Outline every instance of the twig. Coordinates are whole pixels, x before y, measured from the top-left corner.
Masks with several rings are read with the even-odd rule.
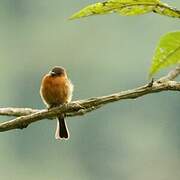
[[[17,118],[11,120],[6,122],[0,123],[0,132],[6,131],[14,129],[22,129],[27,127],[31,123],[45,119],[52,119],[63,113],[68,117],[76,116],[79,115],[83,115],[87,113],[95,110],[101,107],[106,104],[113,102],[118,101],[125,99],[133,99],[149,94],[165,91],[180,91],[180,83],[172,80],[177,77],[180,73],[180,69],[178,66],[175,70],[171,71],[168,75],[163,77],[156,81],[153,81],[153,80],[149,83],[143,86],[134,89],[123,91],[113,94],[106,96],[97,97],[84,100],[75,101],[65,105],[48,110],[46,109],[42,110],[27,108],[0,108],[0,115],[13,116],[17,116]]]
[[[179,64],[176,68],[168,73],[167,76],[165,76],[159,79],[158,82],[162,83],[162,82],[174,80],[180,73],[180,66]]]

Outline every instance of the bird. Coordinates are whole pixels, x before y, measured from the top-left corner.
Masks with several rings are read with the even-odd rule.
[[[64,68],[60,66],[54,66],[51,71],[43,76],[40,88],[40,94],[42,99],[44,103],[47,107],[48,109],[51,108],[59,106],[70,102],[72,98],[73,90],[73,85],[67,75],[65,68]],[[64,114],[63,114],[57,117],[57,125],[55,134],[55,138],[58,139],[66,139],[66,141],[69,137],[69,133],[68,129],[66,125]]]

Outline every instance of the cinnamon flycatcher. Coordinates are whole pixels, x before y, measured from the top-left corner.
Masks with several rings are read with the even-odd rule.
[[[71,82],[68,78],[66,71],[63,67],[56,66],[47,74],[43,77],[40,89],[40,94],[43,101],[47,106],[49,108],[50,108],[62,105],[71,101],[73,89],[73,86]],[[59,139],[63,138],[67,139],[69,138],[69,134],[64,117],[63,113],[62,115],[58,117],[57,122],[57,126],[55,136],[56,139]]]

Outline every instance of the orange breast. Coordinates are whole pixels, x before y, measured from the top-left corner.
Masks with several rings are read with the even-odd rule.
[[[43,78],[40,92],[43,99],[46,104],[50,106],[55,106],[60,105],[64,103],[67,103],[69,96],[69,88],[70,90],[69,84],[69,80],[64,76],[56,77],[52,77],[48,75],[47,75]]]

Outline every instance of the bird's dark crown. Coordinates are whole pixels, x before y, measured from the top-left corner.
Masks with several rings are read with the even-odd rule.
[[[64,68],[59,66],[54,67],[50,72],[51,77],[52,76],[56,76],[65,75],[66,73]]]

